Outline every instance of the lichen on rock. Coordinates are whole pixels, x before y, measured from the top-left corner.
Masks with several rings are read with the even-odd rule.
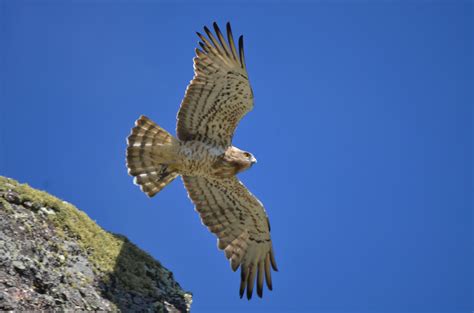
[[[173,279],[173,274],[148,254],[137,247],[123,236],[111,233],[102,229],[83,212],[66,202],[11,179],[0,176],[0,310],[46,310],[50,309],[124,311],[189,312],[192,299],[191,294],[182,290],[178,283]]]

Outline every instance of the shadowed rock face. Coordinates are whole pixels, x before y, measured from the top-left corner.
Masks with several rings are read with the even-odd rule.
[[[45,193],[0,176],[0,311],[9,310],[21,311],[26,310],[90,310],[125,311],[188,312],[192,301],[191,294],[182,290],[178,283],[173,279],[173,274],[159,263],[124,237],[106,232],[97,225],[85,214],[70,204]]]

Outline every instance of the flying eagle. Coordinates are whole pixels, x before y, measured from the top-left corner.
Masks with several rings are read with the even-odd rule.
[[[203,223],[218,239],[218,248],[224,250],[233,271],[241,268],[240,298],[247,289],[247,299],[251,298],[256,278],[258,296],[262,297],[264,279],[269,290],[272,290],[271,268],[277,270],[270,234],[270,226],[267,214],[262,204],[239,180],[236,175],[252,166],[257,161],[253,155],[232,145],[233,134],[239,122],[253,107],[253,94],[248,78],[245,62],[242,35],[238,40],[238,52],[233,39],[230,23],[227,23],[227,41],[216,24],[214,23],[215,36],[207,27],[203,27],[208,38],[197,32],[200,48],[195,48],[196,56],[194,60],[194,77],[188,86],[177,116],[177,139],[145,116],[140,116],[128,138],[126,160],[129,174],[135,177],[134,182],[150,197],[155,195],[180,174],[189,196],[201,218]]]

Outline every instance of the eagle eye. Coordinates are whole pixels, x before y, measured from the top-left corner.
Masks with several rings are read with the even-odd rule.
[[[252,157],[251,156],[251,154],[247,152],[244,152],[244,156],[248,158]]]

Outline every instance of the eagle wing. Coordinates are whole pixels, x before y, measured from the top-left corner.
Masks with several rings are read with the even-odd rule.
[[[270,226],[268,217],[262,204],[236,177],[221,179],[214,179],[198,177],[183,176],[183,180],[189,196],[195,205],[205,226],[218,237],[218,248],[224,250],[226,256],[230,261],[232,270],[236,271],[240,265],[241,273],[240,298],[247,288],[247,299],[251,298],[256,277],[257,279],[257,294],[262,298],[264,274],[268,289],[272,290],[272,283],[270,266],[277,271],[270,235]]]
[[[202,42],[198,42],[202,49],[196,48],[196,56],[193,60],[195,76],[188,86],[177,117],[177,135],[179,139],[184,141],[197,140],[225,148],[230,146],[235,129],[243,116],[253,108],[253,94],[249,82],[244,59],[243,37],[240,36],[238,45],[239,49],[238,54],[235,46],[230,25],[227,22],[227,33],[228,41],[225,40],[216,23],[213,24],[217,39],[208,28],[204,27],[209,39],[197,33]]]

